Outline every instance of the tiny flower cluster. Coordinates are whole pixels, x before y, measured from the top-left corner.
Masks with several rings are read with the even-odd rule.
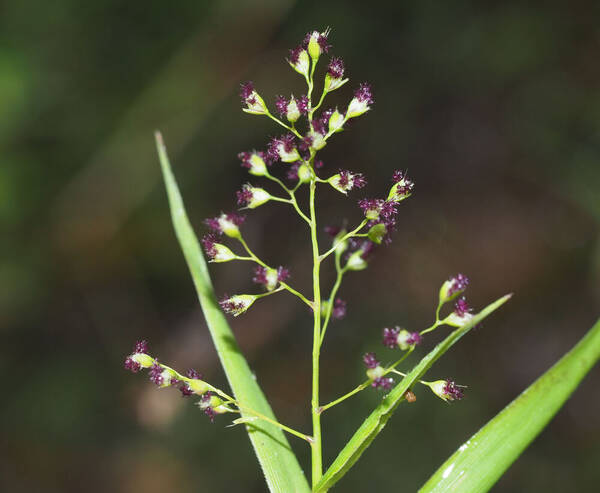
[[[371,387],[381,390],[388,391],[394,386],[394,379],[387,376],[391,371],[405,377],[405,374],[395,370],[393,366],[386,368],[382,366],[375,353],[370,352],[363,355],[363,361],[367,369],[366,374],[370,382]],[[454,381],[446,380],[440,380],[432,382],[428,382],[420,380],[419,383],[428,386],[435,395],[446,401],[451,401],[463,399],[464,395],[462,390],[463,386],[457,385]],[[406,399],[413,403],[416,398],[412,392],[405,394]]]
[[[406,330],[399,327],[393,328],[383,328],[383,343],[386,347],[394,349],[395,348],[399,348],[402,350],[406,350],[419,344],[422,342],[422,336],[417,332],[413,332],[411,333]]]
[[[363,188],[367,184],[366,180],[363,175],[359,173],[355,174],[347,170],[340,170],[338,173],[332,176],[327,180],[331,185],[335,189],[345,194],[349,191],[356,188]]]
[[[436,321],[431,327],[420,332],[412,332],[397,326],[393,328],[385,327],[382,332],[382,339],[383,345],[391,349],[399,348],[403,351],[412,350],[423,341],[423,335],[444,324],[457,327],[462,327],[473,317],[471,310],[464,297],[460,297],[456,300],[453,312],[441,321],[439,317],[439,311],[443,304],[453,300],[465,290],[469,283],[469,279],[464,274],[458,274],[445,281],[440,290],[438,308],[436,312]],[[367,374],[372,387],[389,390],[393,384],[393,380],[385,375],[391,372],[406,376],[394,368],[403,358],[395,364],[387,368],[382,367],[374,353],[366,353],[363,357],[363,361],[367,367]],[[445,401],[450,401],[462,399],[463,395],[462,387],[449,380],[439,380],[434,382],[419,381],[428,387],[437,395]],[[328,228],[332,234],[340,234],[338,229]],[[414,399],[412,392],[406,398]]]
[[[276,288],[278,284],[285,281],[289,278],[290,274],[288,269],[280,266],[276,269],[274,269],[262,266],[257,266],[255,269],[255,276],[252,278],[255,283],[263,285],[267,291],[272,291]]]
[[[387,244],[391,242],[391,233],[394,229],[396,225],[396,216],[398,212],[398,204],[410,196],[414,188],[414,183],[408,178],[404,172],[398,170],[393,173],[393,185],[386,199],[363,199],[359,200],[358,204],[368,221],[367,225],[369,229],[368,235],[372,242],[379,244],[383,242]]]
[[[214,233],[219,235],[224,234],[229,237],[234,238],[239,238],[240,236],[239,226],[241,226],[245,220],[245,216],[233,213],[222,213],[218,216],[213,218],[206,219],[205,223]]]
[[[343,319],[346,315],[347,307],[347,302],[340,298],[336,298],[333,303],[333,306],[330,306],[330,301],[326,300],[322,302],[321,307],[322,317],[326,317],[327,313],[331,310],[331,318],[334,319],[339,320]]]
[[[303,95],[297,100],[293,95],[289,98],[279,95],[276,100],[275,105],[280,116],[285,116],[290,123],[294,123],[302,116],[308,115],[309,107],[309,100],[307,96]]]
[[[443,284],[440,290],[440,305],[456,299],[454,306],[454,310],[449,316],[444,319],[444,322],[452,326],[459,327],[463,326],[473,318],[472,311],[464,296],[460,296],[465,290],[469,283],[469,278],[460,273],[448,280]]]
[[[241,295],[235,295],[230,297],[226,295],[219,301],[219,304],[224,311],[234,316],[238,316],[244,313],[258,298],[256,295],[251,295],[243,294]]]
[[[202,398],[198,404],[201,410],[213,421],[215,416],[228,412],[235,412],[217,395],[219,391],[204,381],[202,375],[193,369],[189,369],[184,377],[174,370],[160,363],[154,358],[148,354],[148,344],[146,340],[136,342],[132,353],[124,360],[124,368],[135,373],[143,369],[148,369],[149,380],[160,388],[169,387],[177,387],[184,398],[193,395],[198,395]]]
[[[325,76],[321,101],[315,106],[306,94],[296,98],[293,94],[289,97],[278,95],[275,101],[276,112],[293,126],[289,129],[295,133],[300,142],[293,143],[293,136],[286,136],[282,146],[281,138],[276,139],[275,147],[268,159],[292,163],[309,160],[311,155],[297,156],[295,152],[304,150],[312,152],[323,149],[329,136],[342,130],[345,123],[350,119],[361,115],[368,111],[374,102],[371,86],[366,83],[361,83],[355,92],[345,111],[330,108],[323,111],[319,117],[313,116],[327,94],[342,87],[350,79],[344,78],[345,70],[343,59],[333,56],[329,61]],[[328,42],[329,30],[322,32],[314,31],[307,33],[302,43],[290,51],[288,62],[293,69],[304,77],[312,88],[311,78],[314,66],[322,55],[328,53],[331,47]],[[272,117],[263,99],[255,89],[254,84],[250,81],[241,85],[240,95],[244,106],[243,110],[248,113]],[[307,116],[309,129],[305,135],[300,135],[294,126],[301,116]]]
[[[465,386],[456,385],[454,381],[446,380],[439,380],[434,382],[427,382],[425,383],[434,393],[436,395],[445,401],[450,401],[459,400],[464,397],[464,393],[461,389]]]
[[[394,383],[394,379],[390,377],[386,377],[386,370],[381,365],[374,352],[368,352],[363,357],[363,361],[367,369],[366,373],[371,382],[371,387],[387,391],[391,389]]]
[[[374,103],[371,86],[367,83],[360,83],[344,112],[335,108],[319,109],[327,93],[341,88],[349,79],[344,77],[346,69],[341,57],[331,57],[327,65],[321,98],[316,105],[310,96],[312,92],[314,67],[320,57],[330,51],[329,30],[308,32],[300,45],[290,51],[288,63],[307,79],[309,93],[298,96],[278,95],[275,100],[275,111],[283,120],[276,119],[251,81],[241,84],[240,95],[245,112],[269,117],[287,129],[287,133],[271,138],[264,150],[245,151],[238,154],[242,166],[253,176],[262,176],[283,186],[290,198],[276,197],[263,188],[247,183],[236,193],[237,205],[245,209],[254,209],[270,201],[286,202],[294,206],[302,217],[294,192],[300,185],[311,182],[327,183],[339,192],[346,194],[352,190],[363,188],[367,182],[363,174],[341,169],[326,180],[318,177],[317,173],[323,166],[322,161],[315,159],[316,152],[324,147],[334,133],[342,131],[346,121],[366,113]],[[258,263],[253,280],[265,287],[266,293],[260,295],[246,294],[226,296],[219,302],[225,312],[237,316],[247,311],[259,297],[284,289],[297,293],[284,283],[290,275],[285,267],[274,268],[268,267],[251,252],[242,237],[240,227],[245,217],[234,213],[223,213],[205,221],[211,232],[203,238],[202,243],[210,262],[225,262],[233,260],[251,260]],[[347,270],[360,270],[366,267],[366,260],[373,248],[387,233],[372,219],[370,239],[359,240],[352,238],[348,243]],[[333,304],[323,300],[321,309],[325,318],[340,319],[346,314],[346,302],[334,297]],[[277,161],[288,165],[286,173],[287,178],[298,183],[295,189],[291,190],[271,174],[271,168]],[[240,257],[218,240],[221,235],[239,240],[250,256]],[[397,181],[402,182],[405,189],[395,185],[399,192],[386,202],[397,203],[399,194],[410,194],[409,186],[402,175]],[[297,126],[301,117],[307,117],[307,130],[301,134]],[[394,212],[384,208],[382,215],[389,218]]]

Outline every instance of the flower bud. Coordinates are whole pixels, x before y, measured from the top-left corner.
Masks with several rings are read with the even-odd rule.
[[[249,295],[244,294],[240,295],[236,295],[222,299],[219,303],[221,307],[225,312],[237,317],[243,313],[256,301],[257,297],[254,295]]]
[[[381,244],[384,238],[388,232],[386,225],[383,223],[377,223],[370,228],[367,234],[370,240],[377,244]]]
[[[339,88],[345,84],[349,79],[343,79],[344,71],[344,65],[342,59],[334,57],[330,62],[325,76],[324,91],[326,92],[330,92]]]
[[[366,185],[366,181],[362,174],[354,174],[346,170],[341,170],[338,174],[332,176],[327,180],[330,185],[337,190],[345,194],[354,188],[361,188]]]
[[[340,255],[348,249],[348,240],[341,241],[343,237],[348,233],[345,229],[341,229],[336,235],[333,240],[333,245],[336,245],[336,249],[335,251],[336,255]]]
[[[305,141],[309,146],[315,150],[319,150],[325,147],[327,143],[324,137],[324,135],[317,131],[311,130],[307,136],[305,137]]]
[[[384,201],[380,199],[361,199],[358,203],[359,207],[362,209],[366,219],[373,220],[379,219],[380,214]]]
[[[306,183],[310,181],[312,176],[312,173],[310,169],[306,164],[303,164],[298,167],[297,172],[298,180],[302,183]]]
[[[267,114],[267,108],[264,101],[256,91],[255,91],[253,83],[250,81],[242,84],[240,94],[242,101],[246,106],[242,111],[253,114]]]
[[[372,382],[371,387],[378,388],[385,390],[389,390],[392,386],[394,382],[393,378],[385,377],[385,369],[380,364],[376,357],[375,353],[366,353],[363,357],[363,361],[367,368],[366,375]]]
[[[382,377],[385,372],[384,368],[378,365],[377,367],[367,369],[366,373],[367,377],[373,381]]]
[[[313,173],[308,165],[304,164],[300,161],[292,164],[288,170],[286,177],[290,180],[294,181],[298,181],[301,183],[306,183],[310,181],[313,175]]]
[[[174,371],[167,368],[163,368],[158,362],[154,361],[153,365],[150,367],[149,374],[149,379],[159,387],[167,387],[171,385],[173,379],[175,379],[176,375]]]
[[[213,421],[216,415],[225,413],[229,411],[229,410],[220,398],[209,391],[203,394],[201,399],[198,403],[199,408],[210,418],[211,422]]]
[[[473,317],[472,313],[470,313],[472,309],[469,306],[464,297],[460,297],[455,304],[455,310],[449,315],[444,319],[444,323],[456,327],[462,327],[468,323]]]
[[[203,237],[201,241],[208,257],[210,262],[221,263],[230,261],[236,259],[237,257],[228,247],[222,244],[216,242],[216,238],[214,234],[210,234]]]
[[[440,380],[433,382],[422,382],[427,385],[428,385],[435,395],[436,395],[445,401],[450,401],[459,400],[463,398],[464,394],[460,387],[463,387],[456,385],[453,381],[445,380]]]
[[[416,332],[412,333],[402,328],[398,334],[396,341],[398,346],[402,350],[406,350],[420,343],[421,341],[421,336]]]
[[[329,119],[328,126],[329,133],[339,132],[343,130],[343,126],[345,122],[345,117],[336,109],[332,114]]]
[[[273,138],[269,144],[267,154],[272,160],[280,160],[284,162],[292,163],[301,159],[295,144],[295,140],[292,134],[281,135],[279,138]]]
[[[146,354],[140,353],[134,353],[126,358],[124,365],[124,367],[134,373],[138,372],[142,368],[148,368],[152,366],[154,359],[150,356]]]
[[[368,267],[367,263],[363,257],[363,251],[360,249],[351,254],[347,261],[346,266],[349,270],[356,271],[362,270]]]
[[[288,104],[287,103],[286,112],[286,117],[291,123],[295,123],[301,116],[301,112],[296,101],[293,95]]]
[[[330,47],[327,43],[327,38],[329,33],[329,29],[321,33],[314,31],[306,35],[304,42],[304,44],[307,49],[310,56],[315,63],[322,53],[327,53]]]
[[[234,238],[241,238],[239,227],[244,221],[245,217],[240,215],[231,213],[229,214],[222,213],[220,216],[208,219],[205,222],[207,226],[217,233],[223,233],[228,236]]]
[[[465,290],[469,283],[469,279],[464,275],[459,273],[448,280],[444,282],[440,289],[439,296],[439,303],[443,304],[452,300],[461,293]]]
[[[399,327],[392,328],[394,329],[386,328],[383,329],[383,343],[386,347],[393,348],[399,347],[402,350],[406,350],[421,343],[422,338],[418,332],[414,332],[412,333]]]
[[[308,77],[310,68],[310,61],[308,52],[301,46],[299,46],[290,51],[290,56],[288,62],[292,67],[296,71],[305,77]]]
[[[268,192],[261,188],[246,184],[240,191],[236,192],[238,204],[245,208],[254,209],[265,203],[269,201],[272,197]]]
[[[251,152],[243,152],[238,154],[239,159],[242,160],[242,166],[248,168],[250,174],[257,176],[263,176],[267,174],[267,167],[265,161],[266,155],[262,152],[253,151]]]
[[[141,368],[148,368],[152,366],[153,362],[153,358],[150,356],[146,354],[140,353],[135,354],[131,355],[131,359],[140,365]]]
[[[354,97],[349,104],[346,114],[347,119],[359,116],[368,111],[373,103],[374,102],[370,85],[366,83],[362,83],[354,93]]]
[[[414,183],[400,170],[396,170],[393,176],[394,184],[390,190],[387,200],[393,202],[398,203],[404,200],[409,197],[412,193],[414,187]]]
[[[257,266],[255,270],[255,276],[253,277],[253,281],[264,286],[269,291],[273,291],[279,283],[284,281],[289,278],[289,270],[281,266],[277,269],[261,266]]]
[[[187,397],[196,394],[201,395],[208,391],[209,387],[207,383],[202,380],[203,376],[194,369],[190,369],[185,373],[189,380],[184,380],[179,387],[178,387],[183,397]]]
[[[154,359],[150,356],[146,354],[148,350],[148,345],[147,341],[143,340],[141,341],[137,341],[134,347],[133,353],[126,358],[124,364],[124,368],[136,374],[140,369],[145,368],[151,367],[154,363]]]
[[[209,387],[207,383],[202,380],[198,379],[191,379],[187,384],[190,389],[195,393],[199,395],[205,394],[209,389]]]
[[[323,318],[326,316],[331,308],[331,319],[343,319],[346,314],[346,309],[347,303],[343,300],[339,298],[336,298],[332,308],[328,300],[322,301],[321,306],[321,314]]]

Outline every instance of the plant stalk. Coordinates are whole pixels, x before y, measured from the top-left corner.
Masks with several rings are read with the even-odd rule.
[[[322,449],[321,428],[319,406],[319,363],[321,339],[320,334],[321,326],[320,264],[319,251],[317,237],[317,229],[315,209],[315,198],[316,182],[313,178],[310,183],[310,217],[311,237],[313,256],[313,313],[314,317],[313,340],[312,363],[312,390],[311,409],[313,428],[313,441],[311,445],[312,481],[313,486],[317,484],[322,476]]]

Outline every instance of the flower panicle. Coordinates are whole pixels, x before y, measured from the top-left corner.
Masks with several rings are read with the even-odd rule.
[[[199,404],[202,410],[214,421],[214,417],[230,410],[216,394],[216,389],[203,380],[203,376],[194,369],[188,369],[184,376],[169,367],[160,363],[157,359],[148,354],[148,342],[144,340],[136,342],[132,353],[125,358],[124,368],[135,373],[147,368],[150,381],[160,388],[175,387],[181,392],[182,398],[197,395],[201,398]]]

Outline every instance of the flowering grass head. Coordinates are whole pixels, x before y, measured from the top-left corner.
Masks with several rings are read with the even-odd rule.
[[[330,29],[310,31],[298,46],[290,50],[287,62],[306,81],[306,91],[299,98],[286,91],[266,99],[274,102],[274,109],[269,107],[252,82],[242,83],[240,93],[243,112],[270,120],[284,130],[260,150],[244,151],[237,154],[242,166],[250,176],[262,180],[259,184],[249,182],[242,184],[236,194],[238,207],[252,211],[264,207],[285,206],[307,230],[310,244],[312,291],[298,285],[283,261],[272,262],[256,253],[244,235],[245,215],[223,212],[204,221],[209,230],[201,242],[209,261],[216,263],[234,261],[251,265],[256,292],[223,296],[218,303],[223,313],[237,317],[260,305],[259,299],[281,293],[291,295],[307,306],[312,317],[312,330],[297,337],[312,337],[312,386],[310,403],[307,407],[313,425],[311,434],[301,432],[260,411],[269,405],[257,398],[259,410],[245,402],[253,393],[237,391],[234,397],[207,382],[193,369],[183,375],[148,354],[148,345],[141,340],[125,360],[124,367],[135,373],[147,368],[150,380],[159,388],[174,387],[185,397],[199,396],[198,406],[212,422],[220,415],[230,413],[241,414],[232,424],[260,421],[302,439],[310,445],[314,491],[326,491],[330,485],[319,485],[328,477],[323,475],[321,414],[367,388],[385,391],[379,408],[391,407],[376,419],[383,424],[400,401],[416,402],[412,386],[425,385],[446,402],[458,400],[463,397],[462,387],[449,380],[421,381],[421,375],[403,373],[399,367],[408,357],[427,343],[427,334],[444,326],[459,327],[431,352],[438,358],[469,328],[476,316],[462,295],[470,281],[460,273],[444,282],[439,291],[434,323],[421,331],[402,327],[394,321],[382,331],[383,350],[398,359],[390,363],[370,351],[363,355],[366,380],[350,391],[324,405],[320,390],[321,352],[328,331],[336,330],[343,337],[348,304],[340,296],[344,280],[370,267],[380,249],[389,245],[399,224],[404,228],[402,212],[404,202],[414,194],[415,186],[405,171],[393,170],[391,189],[352,199],[354,206],[348,214],[360,217],[357,222],[340,218],[337,226],[326,226],[327,238],[323,242],[318,195],[322,189],[334,190],[341,199],[360,194],[367,186],[366,169],[352,170],[322,162],[318,153],[347,128],[348,120],[364,116],[374,105],[374,90],[369,82],[360,83],[353,93],[346,95],[347,102],[336,107],[324,105],[329,93],[341,89],[348,81],[344,62],[337,55],[328,58],[321,85],[315,77],[317,62],[331,53]],[[207,275],[198,252],[190,251],[190,227],[182,211],[181,197],[170,190],[169,200],[177,207],[173,216],[183,248],[195,279]],[[231,351],[232,344],[223,347],[223,340],[234,340],[232,333],[223,329],[225,318],[217,312],[210,282],[205,282],[207,289],[196,283],[203,307],[212,320],[209,325],[220,352]],[[237,349],[236,354],[221,358],[232,382],[249,373]],[[328,261],[335,275],[329,286],[323,281],[321,269]],[[270,440],[273,429],[266,433],[251,436],[258,454],[264,445],[255,440]],[[163,147],[158,147],[166,180],[172,180]],[[368,437],[362,435],[348,445],[360,453]],[[444,318],[440,313],[454,300],[454,307]],[[285,439],[273,441],[272,447],[285,445]],[[247,387],[257,386],[255,380],[244,380]],[[272,241],[281,241],[281,235],[277,232]],[[398,385],[395,381],[396,376],[403,377]],[[328,329],[334,319],[336,328]],[[365,335],[373,328],[364,327]],[[268,227],[269,234],[277,228]]]

